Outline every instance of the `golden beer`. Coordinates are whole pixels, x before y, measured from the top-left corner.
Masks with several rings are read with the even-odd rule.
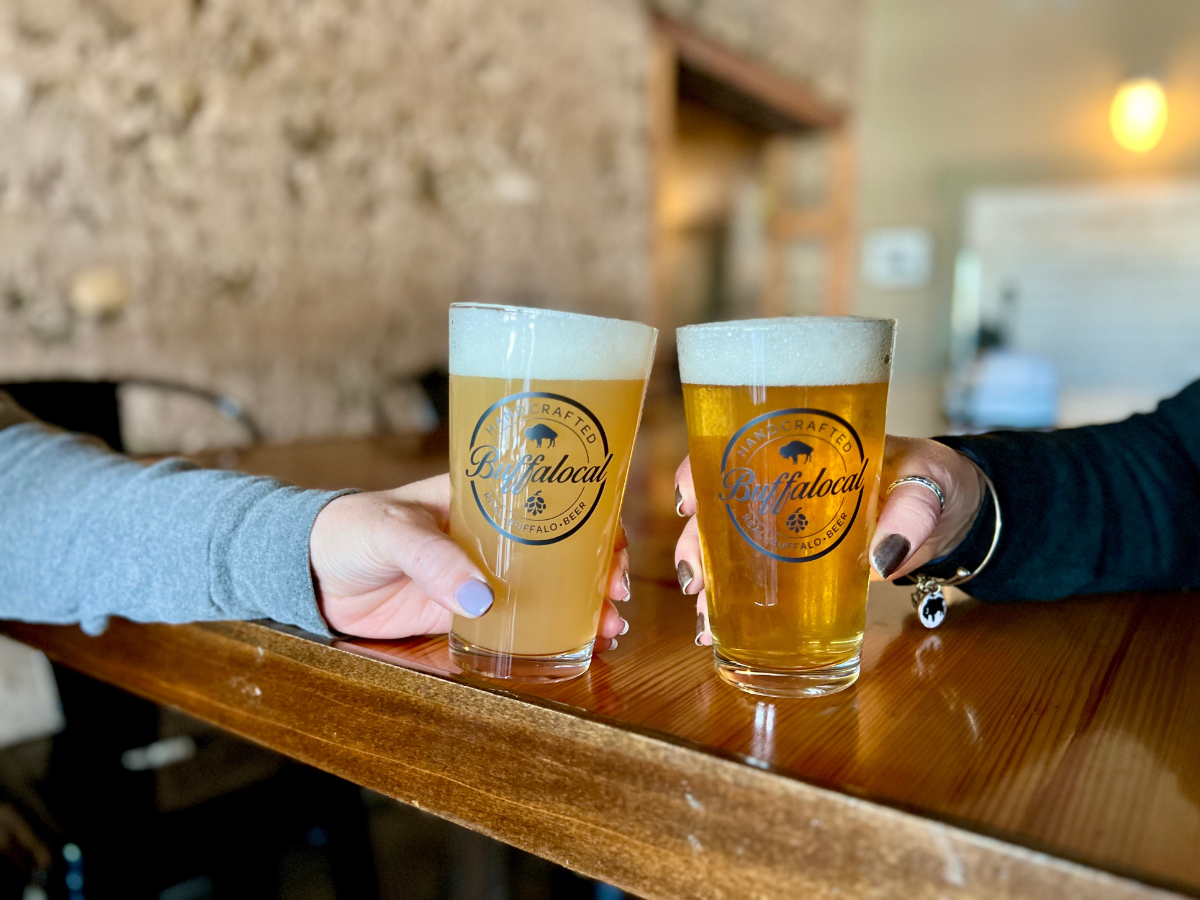
[[[545,681],[573,677],[587,671],[605,594],[632,448],[640,418],[656,332],[641,324],[547,311],[457,303],[451,308],[450,444],[451,534],[488,576],[496,600],[480,619],[454,618],[451,635],[451,655],[463,668],[492,677]]]
[[[781,696],[824,694],[850,685],[857,677],[869,575],[867,550],[874,527],[894,331],[892,321],[833,317],[807,317],[695,326],[679,330],[680,356],[710,624],[718,670],[724,678],[751,692]]]

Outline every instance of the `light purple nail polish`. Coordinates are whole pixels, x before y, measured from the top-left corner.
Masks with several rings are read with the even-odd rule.
[[[459,607],[470,617],[477,617],[483,615],[492,605],[494,601],[494,595],[489,585],[474,578],[469,578],[458,587],[455,593],[455,599]]]

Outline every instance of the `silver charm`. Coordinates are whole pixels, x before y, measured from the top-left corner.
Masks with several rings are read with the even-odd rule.
[[[947,611],[947,601],[942,590],[943,586],[956,586],[966,583],[983,571],[993,557],[999,544],[1002,526],[1002,507],[993,482],[987,474],[979,469],[978,473],[982,478],[991,496],[995,512],[995,524],[990,546],[982,561],[973,571],[960,566],[953,577],[943,579],[915,573],[917,587],[912,596],[912,602],[921,624],[930,629],[938,627],[945,619]],[[924,478],[910,477],[892,484],[913,482],[920,483],[934,491],[942,500],[942,495],[933,482],[926,484]]]
[[[926,576],[919,579],[917,583],[917,588],[912,595],[913,606],[917,610],[919,619],[924,626],[931,629],[939,626],[945,618],[947,606],[941,583],[934,579]]]

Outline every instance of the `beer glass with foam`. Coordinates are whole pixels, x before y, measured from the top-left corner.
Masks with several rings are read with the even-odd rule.
[[[895,326],[894,320],[817,316],[706,324],[680,328],[677,335],[715,663],[722,678],[752,693],[774,696],[816,696],[849,687],[858,677],[869,574],[867,551],[874,524]]]
[[[654,351],[657,330],[639,323],[545,310],[481,304],[453,304],[450,313],[450,452],[452,492],[450,534],[487,574],[496,600],[480,619],[455,618],[450,636],[451,657],[464,669],[491,677],[539,681],[569,679],[587,671],[605,594],[624,489]]]

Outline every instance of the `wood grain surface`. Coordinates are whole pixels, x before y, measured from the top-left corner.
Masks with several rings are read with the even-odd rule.
[[[617,648],[598,657],[587,676],[563,685],[516,687],[464,677],[451,666],[443,638],[325,643],[254,623],[165,626],[116,622],[98,639],[71,628],[6,623],[2,630],[85,672],[204,718],[293,756],[646,897],[816,897],[1015,898],[1200,896],[1200,605],[1187,595],[1131,595],[1080,599],[1051,604],[955,605],[938,631],[921,628],[904,591],[884,585],[871,594],[861,680],[852,689],[822,700],[758,700],[721,683],[712,670],[711,650],[693,645],[694,611],[674,582],[670,553],[680,523],[673,515],[671,474],[682,443],[678,419],[651,413],[639,443],[625,516],[632,543],[633,600],[621,608],[632,626]],[[408,459],[395,445],[366,443],[252,450],[236,461],[243,470],[278,473],[310,485],[381,487],[434,471],[440,460]]]

